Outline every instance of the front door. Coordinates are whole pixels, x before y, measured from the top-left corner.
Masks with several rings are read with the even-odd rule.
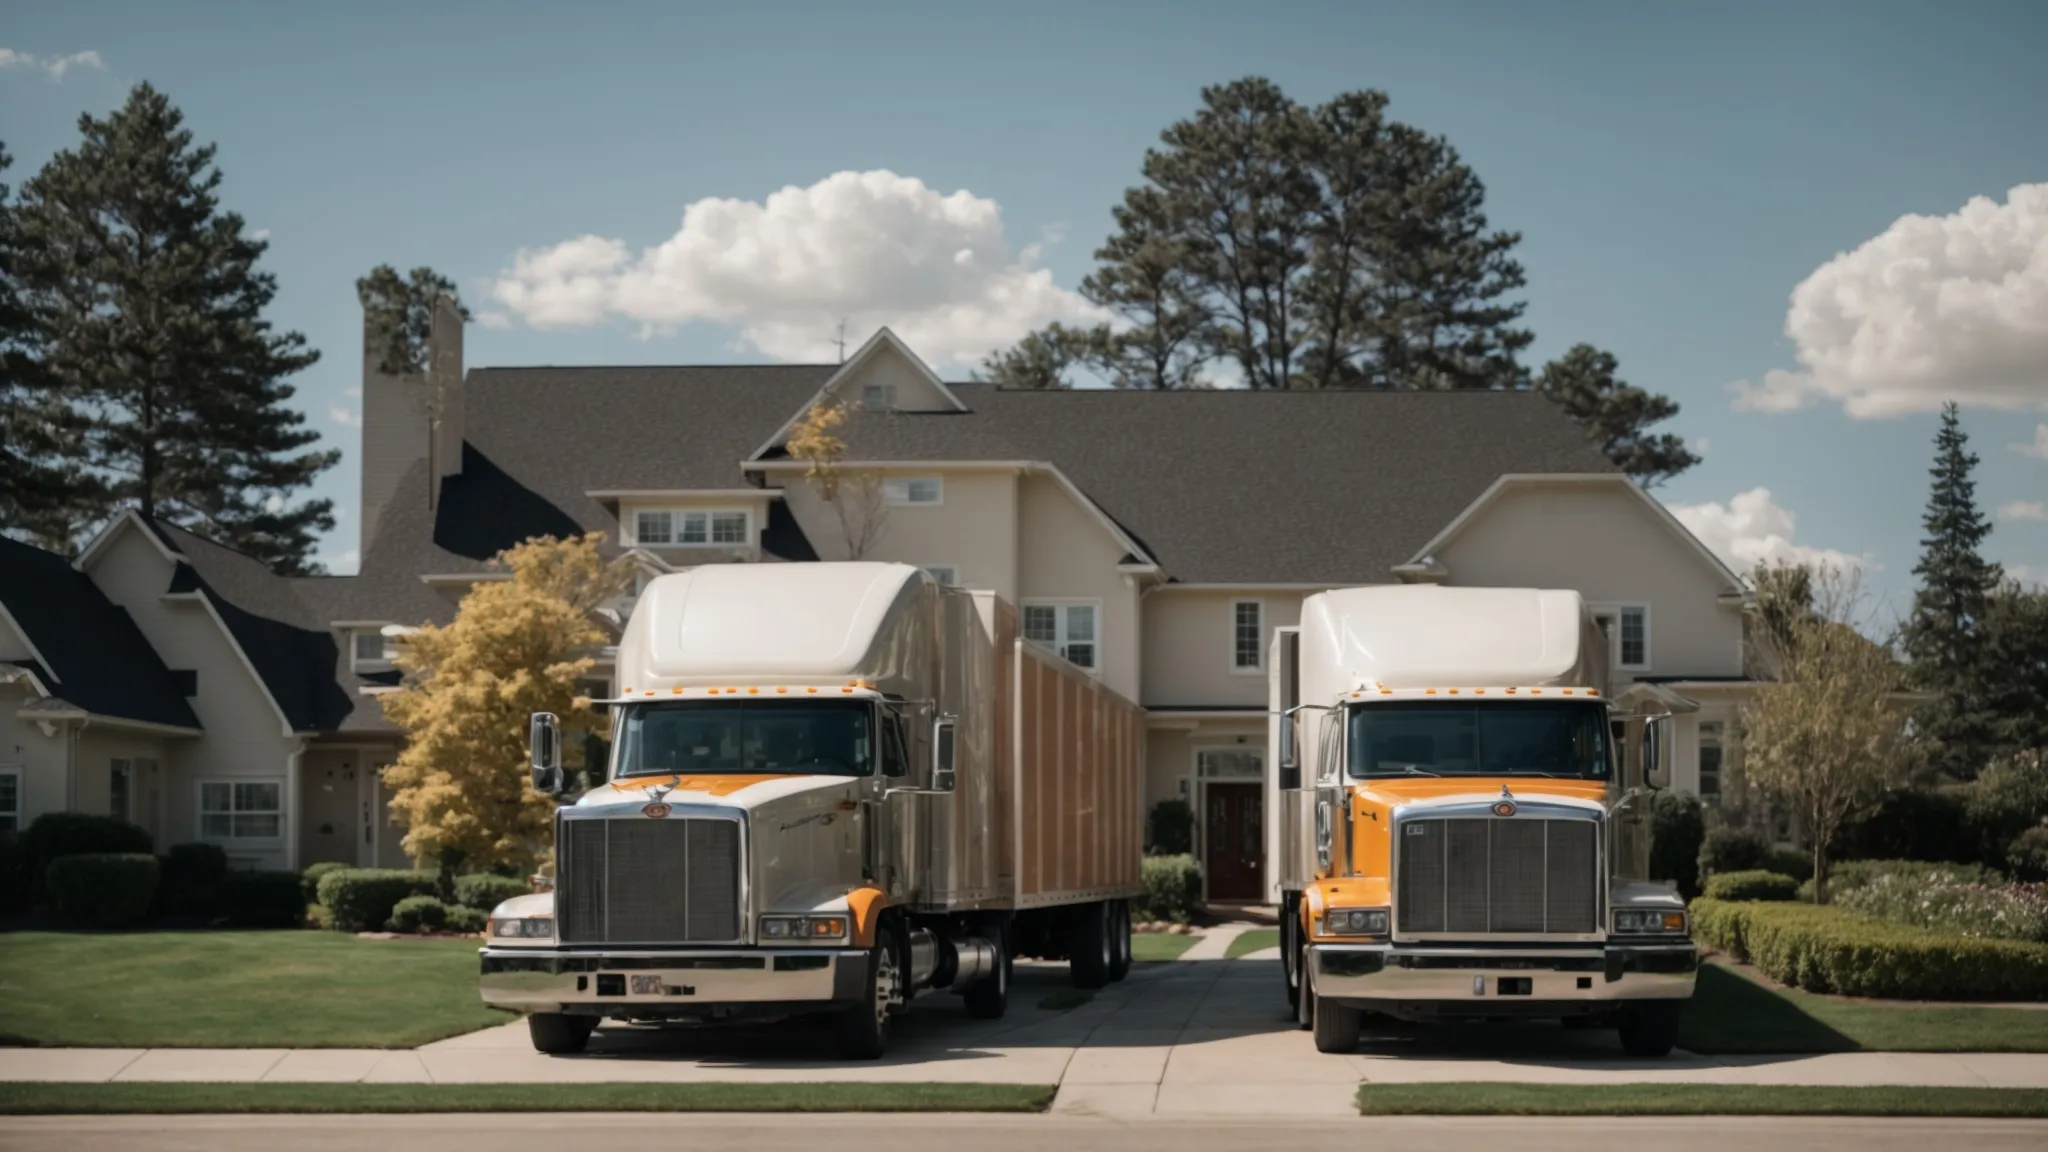
[[[1255,903],[1264,900],[1263,869],[1264,846],[1261,809],[1262,785],[1258,783],[1206,784],[1206,815],[1204,837],[1208,900],[1220,903]]]

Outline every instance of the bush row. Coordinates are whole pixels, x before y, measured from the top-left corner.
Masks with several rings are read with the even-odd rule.
[[[124,928],[140,922],[165,901],[162,894],[171,884],[164,859],[144,853],[85,853],[60,856],[49,862],[45,877],[48,895],[56,911],[70,922],[97,928]],[[208,915],[239,927],[296,927],[304,922],[304,906],[299,897],[298,875],[290,872],[225,872],[208,894]]]
[[[1812,872],[1811,855],[1793,850],[1776,848],[1757,834],[1739,829],[1723,827],[1707,832],[1701,842],[1697,859],[1697,870],[1702,883],[1712,876],[1720,873],[1764,870],[1791,876],[1798,882],[1810,879]]]
[[[1726,872],[1712,875],[1706,883],[1705,894],[1709,899],[1728,901],[1784,902],[1793,900],[1799,888],[1799,881],[1790,876],[1764,870],[1748,870],[1737,872]]]
[[[1143,892],[1133,914],[1141,921],[1167,921],[1185,924],[1192,919],[1201,898],[1202,874],[1192,855],[1148,856],[1142,863]]]
[[[1884,998],[1938,1000],[2037,1000],[2048,998],[2048,945],[1953,936],[1867,918],[1842,909],[1794,903],[1731,902],[1705,898],[1692,904],[1693,932],[1703,942],[1749,962],[1775,981],[1812,992]]]

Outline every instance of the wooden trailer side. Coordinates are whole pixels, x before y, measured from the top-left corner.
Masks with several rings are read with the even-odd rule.
[[[1142,846],[1143,711],[1071,663],[1018,639],[1012,648],[1015,747],[1012,791],[1018,883],[1016,907],[1028,908],[1134,896],[1139,893]]]

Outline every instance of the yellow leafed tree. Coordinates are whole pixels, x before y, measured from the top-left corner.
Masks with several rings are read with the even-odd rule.
[[[839,525],[848,559],[861,560],[879,543],[888,526],[888,510],[879,475],[870,471],[845,469],[843,462],[847,446],[837,431],[848,418],[845,404],[818,400],[805,410],[785,443],[791,457],[808,463],[807,479],[814,492],[833,514]]]
[[[402,638],[395,662],[404,674],[400,689],[380,697],[386,715],[406,734],[407,742],[396,763],[384,772],[407,828],[403,848],[416,860],[439,871],[445,889],[458,869],[530,866],[546,843],[553,800],[531,788],[526,742],[530,713],[546,711],[561,717],[565,751],[581,744],[570,736],[599,729],[602,721],[578,686],[594,665],[589,652],[607,639],[595,611],[630,582],[630,561],[604,562],[599,554],[600,534],[568,539],[538,538],[505,551],[493,563],[511,578],[474,584],[451,625],[423,627]]]

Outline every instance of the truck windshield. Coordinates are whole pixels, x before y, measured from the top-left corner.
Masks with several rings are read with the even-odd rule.
[[[681,702],[627,705],[620,724],[613,778],[679,774],[753,774],[776,773],[863,776],[873,774],[875,755],[873,707],[864,701]]]
[[[1352,706],[1349,722],[1349,773],[1354,777],[1435,776],[1544,776],[1562,778],[1605,779],[1610,773],[1608,722],[1603,705],[1502,702],[1494,703],[1373,704]]]

